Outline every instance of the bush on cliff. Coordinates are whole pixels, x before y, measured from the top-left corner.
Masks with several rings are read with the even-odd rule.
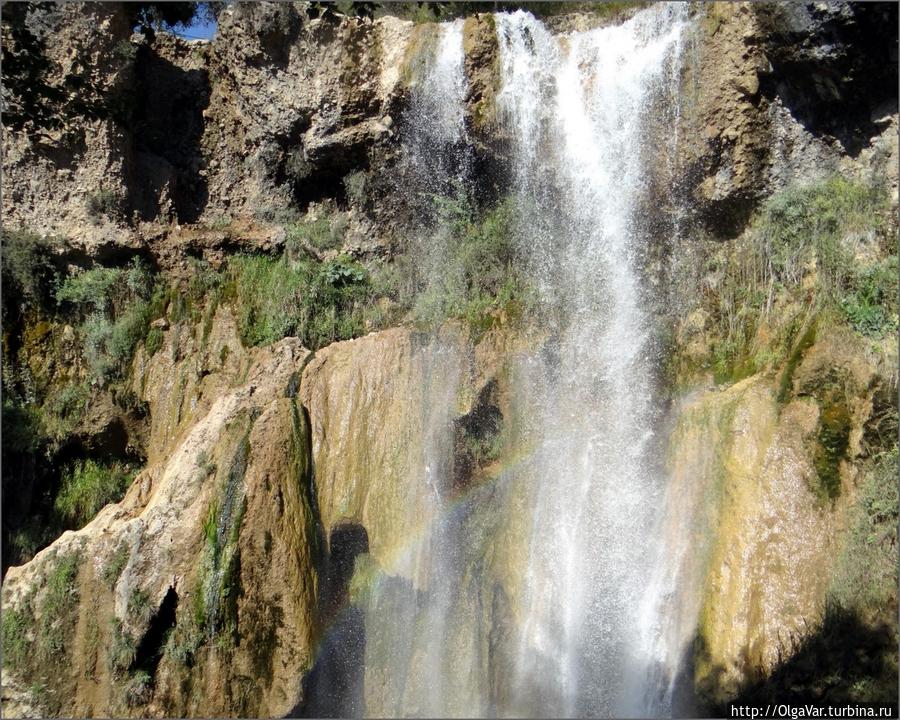
[[[499,312],[515,313],[530,301],[530,289],[521,272],[514,244],[514,208],[512,199],[507,199],[478,216],[464,198],[440,197],[435,199],[439,227],[449,235],[444,240],[445,252],[438,257],[422,283],[421,289],[413,301],[413,316],[416,321],[428,325],[435,325],[448,318],[463,318],[477,329],[486,329]]]
[[[95,267],[66,277],[55,294],[59,305],[74,311],[83,318],[79,328],[83,343],[83,354],[94,379],[102,385],[124,376],[137,345],[147,337],[152,319],[162,313],[165,294],[156,289],[155,278],[145,264],[135,258],[126,268]]]
[[[891,232],[886,221],[889,204],[884,188],[834,176],[818,183],[788,188],[770,197],[753,222],[745,239],[723,248],[711,259],[707,276],[715,279],[707,298],[716,325],[710,355],[717,380],[736,380],[786,359],[815,316],[820,315],[846,323],[865,336],[880,337],[897,329],[896,250],[885,240]],[[860,254],[860,245],[869,249]]]
[[[63,476],[61,489],[55,500],[55,508],[62,521],[71,528],[77,529],[87,524],[106,504],[119,501],[133,478],[133,473],[125,466],[119,463],[103,464],[90,459],[76,462],[66,470]]]
[[[362,265],[343,255],[323,263],[306,258],[291,263],[285,258],[243,255],[233,259],[229,266],[241,339],[247,345],[264,345],[288,336],[298,336],[306,346],[314,349],[334,341],[354,337],[364,331],[366,314],[371,300],[369,274]]]

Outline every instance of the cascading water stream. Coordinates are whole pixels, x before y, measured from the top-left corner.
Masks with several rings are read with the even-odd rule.
[[[687,6],[675,2],[643,10],[624,24],[558,36],[523,11],[495,16],[500,56],[499,120],[510,141],[510,197],[516,212],[516,242],[529,279],[538,290],[548,338],[543,350],[519,362],[513,377],[517,403],[514,443],[530,450],[526,458],[502,478],[480,513],[511,513],[510,497],[524,497],[526,531],[519,540],[522,566],[509,613],[513,640],[503,653],[495,648],[490,629],[470,619],[472,587],[493,585],[481,562],[465,559],[510,539],[483,532],[470,505],[448,503],[453,395],[461,365],[451,349],[434,340],[423,357],[429,368],[420,492],[410,500],[410,519],[429,517],[429,528],[398,558],[367,601],[366,710],[369,715],[558,716],[667,714],[683,636],[662,630],[679,574],[670,569],[663,479],[657,459],[660,408],[654,399],[656,355],[652,320],[643,300],[642,253],[648,240],[637,217],[646,205],[647,114],[652,101],[672,104]],[[405,125],[404,168],[410,193],[448,195],[472,182],[464,115],[466,90],[462,21],[440,25],[414,86]],[[425,222],[417,261],[432,275],[441,273],[446,228]],[[486,654],[507,682],[503,693],[464,665]],[[474,533],[488,537],[476,548]]]
[[[515,190],[520,203],[520,245],[554,318],[554,361],[533,360],[523,367],[521,395],[533,398],[531,442],[537,449],[532,464],[533,522],[524,590],[525,618],[516,670],[520,685],[530,687],[553,671],[555,680],[519,711],[571,715],[632,713],[650,710],[632,695],[633,675],[644,673],[641,605],[652,569],[653,534],[661,499],[662,479],[650,459],[657,419],[653,396],[653,341],[649,319],[642,306],[638,263],[643,239],[634,218],[642,199],[644,123],[647,107],[667,77],[667,65],[677,61],[685,6],[669,5],[646,10],[622,25],[557,38],[527,12],[497,16],[502,84],[498,100],[502,122],[513,138]]]

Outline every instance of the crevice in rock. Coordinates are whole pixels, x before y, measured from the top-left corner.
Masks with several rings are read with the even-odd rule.
[[[155,676],[158,665],[163,653],[165,642],[170,631],[175,627],[178,602],[178,595],[174,587],[169,587],[157,611],[151,618],[146,632],[138,645],[133,662],[130,667],[130,671],[142,670],[148,673],[151,677]]]
[[[471,484],[479,468],[495,460],[499,452],[500,434],[503,424],[503,416],[497,404],[498,384],[496,378],[491,378],[480,391],[471,411],[454,421],[454,447],[452,481],[452,489],[455,494],[462,491]]]
[[[204,110],[210,104],[211,86],[207,71],[199,69],[183,70],[159,55],[146,44],[139,49],[135,65],[135,103],[132,128],[135,153],[135,177],[141,179],[141,183],[132,183],[130,204],[144,219],[154,219],[161,213],[160,201],[165,194],[171,202],[176,219],[181,223],[197,222],[208,201],[207,180],[201,172],[204,166],[201,142],[205,129]]]

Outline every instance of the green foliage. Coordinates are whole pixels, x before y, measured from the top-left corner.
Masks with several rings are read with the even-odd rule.
[[[10,399],[9,394],[4,395],[2,407],[2,427],[3,447],[4,451],[13,451],[18,453],[27,454],[33,453],[40,447],[43,434],[43,426],[41,416],[32,404],[21,404]]]
[[[882,619],[892,625],[896,623],[897,591],[897,553],[898,493],[898,451],[896,446],[875,458],[858,491],[858,497],[850,513],[850,527],[846,543],[839,557],[837,570],[830,591],[830,600],[842,607],[857,611],[870,620]]]
[[[518,315],[530,302],[530,288],[519,272],[514,244],[513,225],[514,214],[511,202],[502,202],[478,219],[464,199],[440,197],[435,199],[439,226],[448,230],[447,253],[415,301],[413,315],[418,322],[432,326],[452,317],[465,319],[475,328],[484,329],[492,324],[496,313],[502,310]]]
[[[145,622],[149,617],[151,610],[150,598],[146,591],[139,588],[134,588],[129,596],[127,609],[129,613],[135,620],[139,624]]]
[[[108,652],[108,666],[114,676],[119,677],[131,666],[135,659],[137,650],[137,642],[131,635],[125,632],[119,619],[114,617],[112,621],[112,640]]]
[[[286,250],[288,257],[292,260],[302,256],[310,248],[320,251],[338,248],[342,244],[347,221],[344,214],[330,215],[324,214],[314,219],[289,225],[286,229]]]
[[[31,650],[31,642],[29,638],[33,625],[33,618],[29,612],[6,607],[2,613],[2,654],[4,666],[10,668],[22,668],[27,664]]]
[[[110,559],[105,565],[102,572],[102,576],[105,583],[112,589],[117,582],[128,561],[130,552],[127,544],[123,542],[116,550]]]
[[[84,461],[77,461],[66,470],[59,493],[55,501],[55,509],[64,522],[75,528],[83,527],[91,519],[108,503],[119,501],[133,478],[133,473],[119,463],[104,465],[89,459]]]
[[[49,397],[43,407],[43,413],[44,433],[54,439],[64,439],[77,428],[83,417],[90,398],[90,388],[84,383],[67,385]]]
[[[65,655],[74,621],[79,595],[75,582],[77,577],[80,557],[76,552],[61,557],[57,555],[55,565],[47,576],[41,607],[42,622],[39,628],[39,649],[44,659],[58,664]]]
[[[288,336],[299,336],[308,347],[315,349],[336,340],[349,338],[362,333],[369,289],[368,272],[360,265],[344,255],[321,264],[307,259],[290,265],[283,259],[244,255],[234,259],[229,268],[234,285],[239,331],[242,341],[249,346],[267,344]]]
[[[205,616],[205,610],[195,608],[195,613],[185,613],[178,622],[176,626],[167,638],[164,652],[177,663],[187,666],[192,665],[195,654],[205,640],[205,636],[196,618]],[[198,592],[194,594],[198,603],[202,606],[202,593]]]
[[[136,707],[148,703],[152,694],[152,677],[146,670],[138,670],[131,675],[126,685],[125,694],[126,704],[130,707]]]
[[[123,376],[138,344],[148,337],[151,320],[165,311],[166,295],[161,289],[155,289],[153,274],[140,260],[136,259],[124,269],[97,267],[66,278],[57,292],[57,302],[74,308],[86,316],[80,330],[84,345],[83,352],[93,378],[103,385]],[[152,340],[157,350],[162,339],[158,333]]]
[[[706,299],[716,323],[710,359],[718,381],[734,381],[791,357],[797,347],[798,335],[816,315],[824,313],[844,318],[860,333],[877,337],[897,326],[896,255],[861,268],[849,245],[854,237],[878,236],[885,231],[884,216],[889,202],[883,189],[836,176],[815,184],[791,187],[772,196],[754,220],[745,239],[711,257],[706,276],[716,279]],[[795,315],[785,316],[783,308],[793,305]],[[765,346],[756,347],[760,327]]]
[[[886,196],[882,189],[850,181],[840,176],[835,176],[821,183],[790,188],[773,196],[766,205],[756,225],[756,235],[762,246],[764,276],[772,276],[786,285],[797,285],[801,280],[808,262],[813,259],[818,273],[821,290],[831,294],[840,293],[853,259],[841,242],[848,233],[880,229],[882,216],[878,213],[886,205]]]
[[[881,337],[887,332],[896,332],[898,325],[898,288],[897,284],[898,270],[897,257],[893,256],[867,267],[855,269],[849,277],[847,285],[848,289],[840,301],[840,305],[848,320],[858,333],[871,337]]]
[[[97,267],[90,270],[86,270],[66,278],[56,293],[57,300],[60,304],[69,303],[80,308],[91,307],[97,311],[104,312],[110,308],[114,293],[122,278],[123,270],[116,268]]]
[[[2,272],[4,303],[11,302],[19,303],[25,301],[41,305],[48,299],[48,288],[52,287],[56,272],[53,262],[53,248],[57,243],[53,240],[25,231],[3,231],[0,237],[2,244]]]
[[[151,357],[157,353],[161,348],[163,343],[163,333],[161,329],[157,327],[151,327],[147,333],[145,341],[145,349],[149,357]]]

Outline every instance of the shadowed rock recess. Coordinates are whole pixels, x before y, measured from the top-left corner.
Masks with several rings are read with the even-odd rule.
[[[2,711],[6,717],[423,717],[728,716],[730,703],[897,703],[898,19],[895,3],[266,3],[18,3],[2,5],[3,192]],[[216,28],[211,40],[191,39],[194,12]]]

